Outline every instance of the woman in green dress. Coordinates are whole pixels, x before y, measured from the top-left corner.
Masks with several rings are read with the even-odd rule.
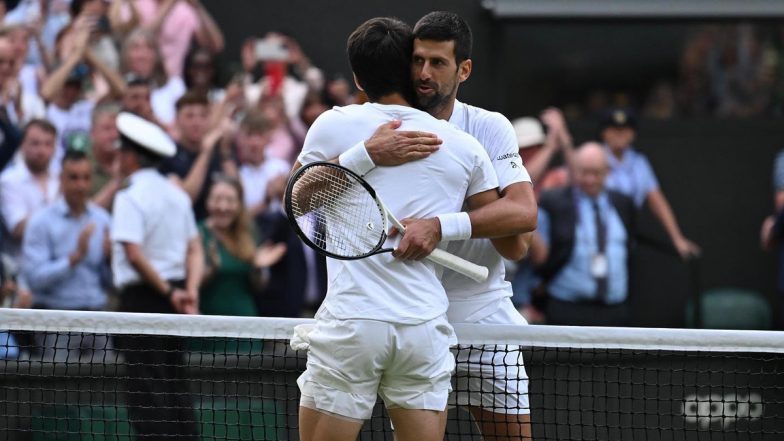
[[[257,249],[250,221],[243,203],[243,191],[239,180],[223,176],[215,179],[209,191],[206,203],[208,217],[200,223],[199,228],[203,242],[206,262],[204,280],[200,292],[199,307],[203,315],[257,316],[255,297],[263,285],[262,277],[263,269],[277,262],[285,252],[285,248],[266,244]],[[234,352],[235,346],[242,354],[258,346],[243,342],[239,345],[225,345],[225,351]],[[224,345],[214,344],[214,351],[224,351]]]

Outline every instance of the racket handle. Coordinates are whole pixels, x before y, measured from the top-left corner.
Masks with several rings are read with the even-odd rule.
[[[489,272],[488,268],[486,267],[475,264],[443,250],[436,248],[427,258],[428,260],[464,275],[478,282],[483,282],[488,278]]]

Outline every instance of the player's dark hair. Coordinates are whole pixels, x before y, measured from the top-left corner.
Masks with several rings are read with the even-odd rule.
[[[359,84],[371,101],[376,101],[383,96],[399,92],[409,103],[415,102],[413,85],[411,77],[411,57],[413,49],[413,35],[410,26],[395,18],[385,17],[371,19],[363,23],[349,36],[347,44],[347,51],[350,64]]]
[[[472,32],[468,23],[457,14],[445,11],[435,11],[427,14],[420,19],[414,27],[414,38],[421,40],[431,40],[441,42],[454,41],[454,54],[456,62],[458,65],[471,57],[472,47]]]

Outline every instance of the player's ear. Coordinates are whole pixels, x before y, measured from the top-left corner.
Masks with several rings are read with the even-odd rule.
[[[472,70],[472,59],[467,59],[462,61],[458,67],[458,78],[459,82],[463,82],[469,78]]]
[[[352,73],[354,82],[357,89],[364,92],[363,88],[360,85],[356,76],[356,74]]]

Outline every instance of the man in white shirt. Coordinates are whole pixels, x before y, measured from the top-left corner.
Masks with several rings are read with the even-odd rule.
[[[511,123],[502,115],[456,101],[457,87],[471,75],[471,32],[466,22],[456,14],[448,12],[432,12],[419,20],[414,29],[415,37],[412,70],[419,106],[435,117],[448,121],[478,139],[490,156],[498,180],[502,198],[494,203],[500,211],[509,210],[516,213],[495,226],[495,235],[531,231],[535,228],[536,204],[530,178],[520,159],[515,133]],[[457,352],[457,386],[461,393],[449,401],[468,407],[485,437],[495,439],[530,439],[530,411],[527,391],[528,381],[519,347],[460,348]],[[479,283],[452,271],[445,271],[442,280],[450,301],[448,316],[450,323],[499,324],[528,324],[511,303],[512,287],[506,280],[502,256],[515,260],[522,258],[519,247],[509,248],[500,240],[475,239],[449,243],[447,250],[468,260],[489,267],[490,275],[485,282]],[[369,157],[378,165],[393,165],[427,155],[433,149],[426,146],[433,142],[420,133],[390,132],[394,125],[379,128],[377,135],[365,143]],[[425,228],[416,232],[428,236],[440,236],[438,230],[428,232],[436,222],[427,219],[408,225],[407,235],[420,226]],[[400,258],[417,258],[429,254],[430,249],[421,250],[418,244],[405,253],[399,253]],[[527,250],[530,233],[517,237],[524,240],[523,251]],[[487,366],[493,366],[492,376],[487,371]]]
[[[315,329],[310,333],[307,369],[298,381],[302,395],[300,406],[300,435],[303,440],[355,439],[365,419],[370,417],[378,393],[385,401],[399,441],[444,439],[445,411],[454,361],[448,348],[455,338],[445,316],[448,303],[438,277],[441,269],[426,261],[404,262],[386,253],[355,261],[328,260],[329,285],[327,297],[318,313]],[[476,140],[446,123],[410,107],[413,97],[409,67],[413,40],[410,28],[396,19],[376,18],[361,24],[348,39],[349,59],[358,85],[369,97],[370,103],[335,108],[321,115],[310,129],[295,169],[304,164],[339,157],[341,162],[352,160],[341,155],[351,146],[369,137],[378,125],[391,119],[402,119],[404,128],[438,133],[445,145],[428,158],[394,168],[380,167],[364,175],[392,212],[401,217],[428,217],[447,212],[443,222],[460,221],[468,215],[455,214],[466,201],[471,208],[498,199],[495,177],[488,157]]]
[[[34,211],[51,203],[56,199],[59,189],[59,179],[57,174],[50,171],[50,164],[54,156],[56,139],[56,129],[49,121],[35,119],[28,124],[23,131],[21,149],[22,161],[18,162],[0,175],[0,207],[6,227],[10,231],[15,244],[19,244],[23,236],[27,221]]]
[[[120,169],[131,185],[117,193],[114,203],[111,233],[114,282],[120,293],[120,310],[125,312],[174,313],[194,314],[198,312],[198,292],[202,275],[203,253],[190,200],[184,192],[155,169],[164,157],[172,157],[176,150],[174,143],[158,126],[133,114],[121,113],[117,118],[117,127],[121,136]],[[117,336],[116,347],[124,353],[126,361],[135,367],[127,381],[129,393],[127,400],[130,418],[138,436],[178,436],[182,439],[198,440],[198,428],[187,386],[181,379],[183,339],[171,337]]]
[[[290,163],[279,158],[271,157],[267,154],[267,147],[275,127],[267,118],[260,114],[251,113],[243,119],[240,129],[240,148],[242,152],[243,162],[239,169],[239,173],[244,192],[244,202],[250,216],[254,218],[259,215],[264,213],[274,206],[279,207],[279,196],[270,191],[276,185],[268,185],[274,180],[285,180],[291,168]]]

